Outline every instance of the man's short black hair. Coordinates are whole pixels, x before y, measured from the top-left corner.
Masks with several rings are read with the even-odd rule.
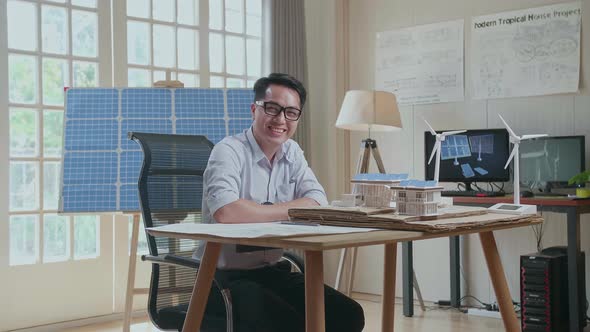
[[[294,90],[298,93],[300,100],[300,105],[302,109],[305,103],[306,99],[306,91],[302,83],[294,77],[287,74],[281,73],[272,73],[267,77],[263,77],[257,80],[254,85],[253,89],[255,93],[254,101],[261,100],[265,97],[266,91],[271,84],[283,86]]]

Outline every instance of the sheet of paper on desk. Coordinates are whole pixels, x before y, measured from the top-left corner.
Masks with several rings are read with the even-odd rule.
[[[355,233],[372,231],[377,229],[370,228],[348,227],[341,227],[318,225],[299,225],[275,223],[258,223],[236,224],[208,224],[186,223],[181,223],[157,227],[149,228],[147,230],[156,230],[159,232],[188,234],[199,234],[216,236],[228,238],[251,238],[301,235],[330,234]]]

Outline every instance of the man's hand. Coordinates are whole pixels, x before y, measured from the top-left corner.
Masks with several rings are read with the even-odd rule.
[[[315,206],[320,205],[313,199],[304,197],[292,201],[270,205],[261,205],[249,200],[240,199],[224,206],[216,211],[213,216],[218,223],[242,223],[265,222],[284,220],[288,220],[288,208]]]

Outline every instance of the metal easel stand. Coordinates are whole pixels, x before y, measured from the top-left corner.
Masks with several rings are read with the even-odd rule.
[[[379,172],[383,174],[386,173],[384,166],[376,141],[370,138],[362,140],[360,147],[359,159],[357,163],[357,174],[368,173],[370,156],[372,153],[376,162]],[[351,262],[348,272],[348,285],[345,293],[348,297],[351,294],[354,280],[354,273],[356,265],[357,253],[357,247],[353,247],[350,254],[351,258]],[[342,279],[342,272],[346,258],[348,248],[341,249],[335,284],[335,289],[338,290]],[[412,271],[413,286],[416,292],[421,309],[424,311],[426,310],[422,296],[416,276],[415,271]]]

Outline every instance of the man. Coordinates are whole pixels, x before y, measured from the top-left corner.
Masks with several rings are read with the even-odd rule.
[[[328,204],[325,192],[310,169],[298,144],[290,139],[296,131],[306,97],[306,91],[301,83],[289,75],[276,73],[260,79],[254,85],[255,99],[251,107],[253,122],[251,128],[240,134],[225,138],[214,147],[204,176],[203,221],[207,223],[246,223],[288,220],[288,208]],[[236,331],[270,332],[283,331],[304,331],[305,323],[304,275],[298,273],[291,273],[288,264],[279,263],[282,253],[282,249],[232,245],[223,245],[217,266],[224,279],[228,280],[233,304],[234,324]],[[364,328],[364,315],[360,304],[325,285],[326,327],[327,332],[359,332]],[[207,314],[225,314],[225,309],[219,291],[212,290],[207,306]],[[201,258],[204,250],[203,242],[195,254]]]

